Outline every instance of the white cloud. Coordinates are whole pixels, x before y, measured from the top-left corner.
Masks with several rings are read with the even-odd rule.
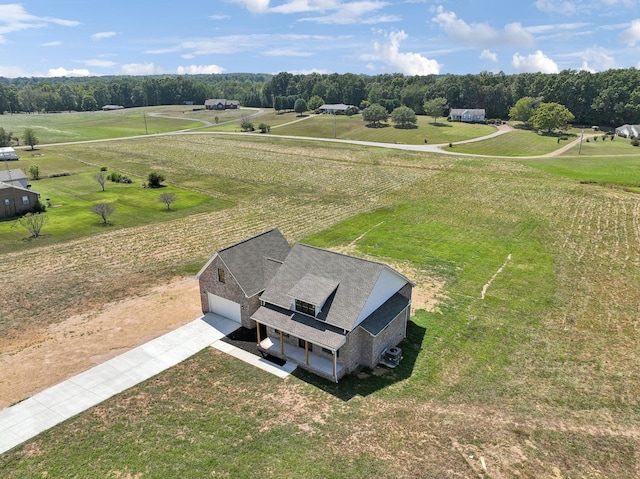
[[[498,61],[498,58],[496,53],[486,49],[484,49],[481,53],[479,58],[483,60],[488,60],[494,63]]]
[[[570,15],[577,12],[577,6],[574,1],[574,3],[566,1],[542,0],[537,0],[535,4],[536,8],[542,11],[550,13],[558,13]]]
[[[444,11],[443,7],[439,6],[436,10],[437,15],[431,20],[440,26],[447,34],[450,40],[461,44],[477,46],[477,45],[494,47],[503,45],[514,46],[533,46],[535,37],[518,23],[507,24],[502,31],[497,30],[485,23],[476,23],[468,24],[463,20],[458,18],[454,12],[448,12]]]
[[[0,65],[0,77],[12,78],[25,77],[41,77],[42,74],[34,72],[28,72],[24,70],[20,67],[14,66]]]
[[[226,70],[223,68],[213,64],[211,65],[191,65],[186,67],[178,66],[177,70],[177,74],[184,75],[207,74],[219,74],[224,72]]]
[[[72,27],[80,24],[76,21],[60,19],[51,17],[39,17],[28,13],[21,4],[8,4],[0,5],[0,44],[6,41],[4,37],[6,34],[30,28],[41,28],[53,24]]]
[[[220,14],[214,14],[216,15],[211,15],[208,17],[212,20],[222,20],[232,18],[228,15]]]
[[[293,48],[277,48],[269,50],[264,52],[264,55],[269,56],[275,56],[296,57],[305,57],[312,56],[313,53],[300,51]]]
[[[604,71],[619,68],[619,66],[616,61],[604,48],[595,47],[589,48],[580,54],[583,60],[581,70],[586,70],[591,72]]]
[[[113,67],[117,64],[116,63],[112,61],[96,59],[93,59],[82,62],[89,66],[104,68],[108,68]]]
[[[50,41],[52,42],[48,42],[41,44],[41,46],[46,47],[53,47],[62,45],[62,42],[60,41]]]
[[[620,33],[619,37],[620,41],[621,41],[633,47],[640,39],[640,19],[636,19],[632,21],[632,22],[630,27]]]
[[[526,56],[522,56],[518,53],[513,54],[512,65],[518,72],[528,72],[533,73],[537,72],[544,73],[558,73],[559,69],[556,63],[551,59],[545,55],[542,51],[538,50],[536,53]]]
[[[315,9],[312,11],[324,11],[329,9],[334,12],[327,15],[316,17],[308,17],[300,19],[300,21],[306,21],[324,24],[338,24],[343,25],[360,23],[361,24],[371,24],[401,21],[400,17],[396,15],[370,15],[376,12],[387,6],[388,2],[376,1],[355,1],[357,2],[339,3],[334,7],[322,9]],[[318,2],[321,3],[336,3],[334,2]]]
[[[292,0],[270,9],[271,12],[287,14],[296,13],[302,13],[320,11],[322,12],[338,8],[340,6],[340,2],[335,0]]]
[[[140,75],[150,75],[159,74],[163,73],[162,69],[155,67],[153,63],[132,63],[120,66],[120,73],[124,75],[131,75],[135,76]]]
[[[297,75],[297,74],[304,75],[309,75],[314,73],[319,74],[328,74],[329,72],[328,70],[322,69],[317,69],[313,68],[315,69],[299,70],[288,70],[288,73],[294,74]],[[277,73],[279,72],[274,72]]]
[[[442,66],[435,60],[429,59],[418,53],[404,53],[400,52],[400,42],[408,38],[407,34],[403,30],[395,32],[392,32],[386,35],[388,42],[382,43],[374,42],[374,49],[375,53],[361,56],[362,60],[371,60],[383,62],[392,67],[401,73],[408,75],[423,75],[438,74]]]
[[[95,41],[97,41],[115,36],[118,33],[111,31],[107,31],[109,32],[102,32],[96,33],[91,35],[91,39]]]
[[[270,1],[268,0],[227,0],[231,2],[239,4],[244,7],[248,10],[254,13],[263,13],[268,10]]]
[[[47,75],[49,77],[78,77],[91,76],[90,70],[84,69],[76,69],[68,70],[63,67],[58,67],[60,68],[49,69]]]

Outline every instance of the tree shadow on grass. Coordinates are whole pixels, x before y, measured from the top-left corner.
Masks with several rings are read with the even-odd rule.
[[[407,325],[407,337],[398,345],[402,350],[403,359],[397,367],[393,369],[382,366],[378,366],[373,370],[366,368],[359,373],[350,374],[343,377],[336,383],[322,378],[300,367],[295,370],[292,375],[344,401],[348,401],[356,396],[366,396],[411,377],[413,372],[426,330],[425,328],[409,321]]]
[[[366,128],[370,128],[377,129],[390,127],[390,125],[386,123],[372,124],[374,123],[369,123],[365,125]]]
[[[432,126],[441,128],[444,127],[450,128],[453,126],[446,123],[433,123],[433,122],[429,124]]]
[[[419,127],[416,125],[410,124],[412,125],[395,125],[394,128],[396,129],[407,130],[416,129]]]

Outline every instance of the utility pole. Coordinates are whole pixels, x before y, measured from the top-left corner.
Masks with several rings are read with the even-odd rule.
[[[581,153],[582,145],[584,134],[584,127],[583,125],[582,129],[580,141],[579,148],[579,156]]]

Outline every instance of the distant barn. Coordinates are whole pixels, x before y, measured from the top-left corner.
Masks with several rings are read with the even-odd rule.
[[[616,128],[615,131],[616,135],[619,136],[629,138],[636,138],[640,137],[640,125],[634,125],[626,124]]]

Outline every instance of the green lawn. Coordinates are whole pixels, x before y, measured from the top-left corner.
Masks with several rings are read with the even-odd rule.
[[[522,163],[552,174],[566,177],[584,183],[592,183],[612,187],[626,188],[640,193],[640,160],[637,156],[632,158],[624,157],[607,157],[581,156],[579,157],[565,157],[553,159],[547,159],[523,160]]]
[[[515,157],[522,156],[537,156],[549,153],[561,147],[568,142],[564,140],[558,141],[558,137],[537,134],[536,132],[525,130],[514,130],[510,132],[493,138],[476,142],[459,144],[455,144],[451,147],[445,147],[444,149],[449,151],[489,156]],[[570,135],[568,135],[569,141],[576,138]]]
[[[140,187],[147,179],[134,176],[132,184],[115,183],[107,181],[104,192],[94,177],[100,170],[53,154],[51,160],[41,166],[41,174],[48,175],[47,170],[56,173],[61,172],[55,168],[65,165],[70,175],[31,181],[32,189],[40,193],[42,203],[50,202],[52,206],[46,211],[49,221],[42,231],[42,237],[37,240],[37,246],[64,242],[76,238],[104,232],[109,229],[129,227],[172,220],[183,216],[214,209],[228,207],[230,203],[219,200],[214,200],[209,196],[169,185],[161,188],[153,189]],[[3,251],[7,252],[35,246],[35,242],[24,241],[30,236],[28,231],[20,226],[15,218],[0,221],[0,241],[3,245]],[[102,224],[102,219],[90,210],[94,203],[110,203],[115,209],[114,213],[109,217],[107,225]],[[165,204],[157,201],[161,193],[173,193],[178,198],[168,211]],[[45,163],[44,159],[40,159],[40,163]]]
[[[417,128],[411,129],[399,129],[392,126],[390,122],[381,128],[368,128],[360,115],[348,116],[317,115],[313,114],[301,118],[294,113],[288,113],[280,115],[275,115],[275,122],[270,119],[274,116],[257,117],[254,121],[256,128],[261,121],[276,127],[272,130],[272,134],[308,137],[333,138],[392,143],[424,144],[426,139],[428,143],[434,144],[459,141],[486,135],[496,132],[493,127],[486,125],[473,125],[449,122],[442,119],[434,125],[431,117],[418,116]]]
[[[201,123],[183,119],[169,119],[152,117],[151,113],[158,112],[178,114],[184,110],[179,107],[149,107],[147,108],[135,108],[112,111],[34,114],[10,114],[0,115],[0,126],[19,137],[22,145],[22,136],[25,128],[31,128],[35,131],[39,144],[57,143],[123,137],[167,132],[201,126]],[[29,153],[18,153],[22,156]]]
[[[602,157],[609,156],[629,156],[633,155],[640,156],[640,148],[634,147],[630,144],[630,140],[624,138],[618,137],[607,136],[605,140],[599,135],[595,141],[593,136],[586,134],[581,147],[578,143],[565,152],[562,156],[598,156]]]
[[[640,288],[640,213],[637,194],[579,181],[588,180],[619,185],[639,178],[632,159],[550,158],[541,160],[472,158],[368,149],[348,145],[306,148],[305,143],[263,138],[219,139],[204,135],[186,139],[148,139],[92,147],[90,153],[76,146],[58,150],[67,157],[85,156],[90,162],[129,172],[160,169],[179,186],[234,200],[235,206],[218,214],[143,229],[155,242],[137,249],[126,244],[131,269],[121,265],[129,281],[158,254],[167,263],[157,277],[166,278],[206,253],[266,227],[279,225],[288,238],[323,247],[344,247],[355,242],[354,253],[415,271],[416,290],[432,281],[442,285],[435,310],[422,309],[415,295],[402,364],[395,370],[367,371],[334,384],[302,372],[282,381],[227,355],[209,350],[0,456],[0,476],[8,478],[47,477],[119,478],[130,477],[399,478],[452,477],[635,477],[640,439],[638,292]],[[12,255],[12,270],[25,271],[28,258]],[[93,279],[89,260],[80,280]],[[72,253],[56,250],[63,260],[72,261]],[[38,310],[48,307],[49,297],[43,297]],[[129,241],[136,244],[143,240],[138,234]],[[109,256],[109,245],[103,245],[102,255]]]

